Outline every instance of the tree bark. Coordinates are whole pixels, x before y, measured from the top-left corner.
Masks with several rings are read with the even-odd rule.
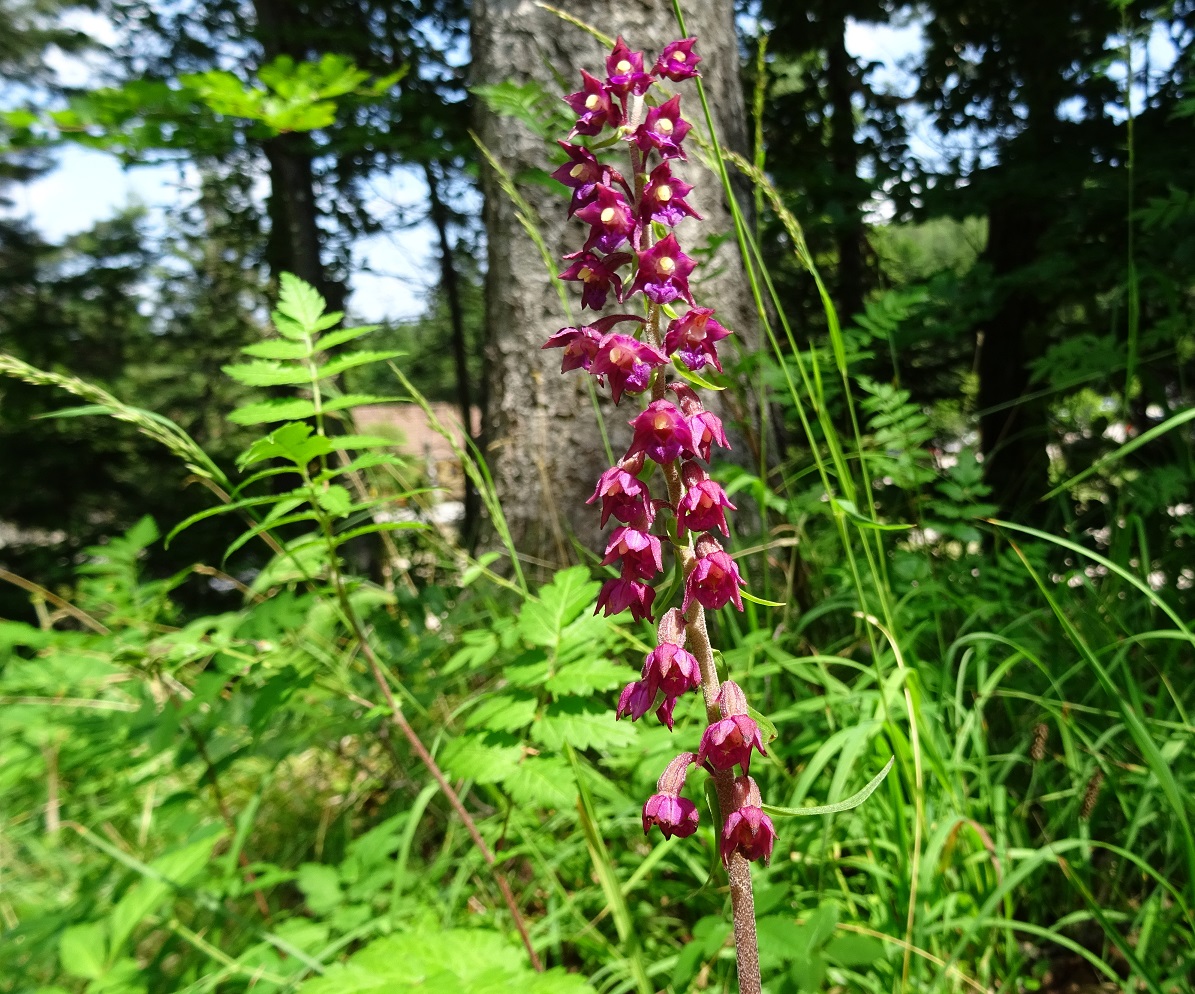
[[[343,285],[328,280],[321,253],[322,238],[318,222],[319,214],[312,163],[313,155],[310,137],[289,132],[269,138],[261,144],[269,166],[271,189],[268,205],[271,229],[267,246],[267,260],[274,280],[282,271],[291,272],[317,289],[327,299],[329,310],[343,310],[346,293]],[[301,62],[307,58],[312,25],[302,23],[301,14],[288,0],[253,0],[257,23],[256,36],[263,49],[263,62],[269,62],[283,54]]]
[[[598,475],[609,465],[582,372],[561,376],[559,352],[540,350],[547,337],[580,317],[579,302],[570,287],[571,317],[563,311],[551,276],[493,170],[482,167],[489,260],[486,286],[489,394],[488,451],[496,487],[517,548],[531,559],[554,565],[572,561],[571,537],[593,551],[601,547],[597,512],[585,505]],[[473,8],[473,70],[476,84],[536,81],[551,95],[578,89],[580,68],[604,78],[606,50],[587,33],[527,0],[475,0]],[[519,187],[559,271],[563,254],[580,248],[585,234],[581,222],[566,222],[567,190],[518,181],[531,170],[551,169],[551,146],[514,118],[499,117],[480,106],[478,118],[479,139]],[[689,6],[687,32],[698,37],[702,72],[721,143],[742,152],[748,145],[731,0],[710,0]],[[634,50],[646,50],[650,61],[668,41],[681,37],[668,3],[611,5],[603,0],[561,0],[560,9],[610,35],[622,34]],[[755,314],[735,241],[731,236],[698,268],[692,288],[699,303],[716,308],[720,321],[749,340]],[[690,157],[676,171],[696,187],[689,199],[705,219],[700,225],[686,220],[676,234],[690,255],[712,236],[733,235],[733,225],[720,180],[701,163],[705,157],[693,135],[686,142]],[[616,459],[630,440],[627,421],[639,411],[631,400],[615,409],[604,393],[600,404]],[[671,85],[682,97],[682,110],[698,134],[707,131],[693,82]]]

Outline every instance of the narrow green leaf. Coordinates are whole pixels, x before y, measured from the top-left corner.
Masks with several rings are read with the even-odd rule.
[[[861,790],[843,801],[819,806],[799,808],[788,808],[764,804],[763,809],[768,815],[798,817],[836,814],[859,806],[874,792],[883,781],[894,764],[895,757],[891,757],[880,772]]]
[[[745,589],[740,589],[740,596],[745,600],[763,606],[782,608],[787,605],[783,602],[778,602],[765,599],[752,594]]]
[[[861,513],[853,501],[835,497],[831,502],[847,517],[861,527],[883,531],[898,531],[912,529],[912,524],[904,524],[884,523],[875,521]]]
[[[714,391],[723,391],[727,387],[718,385],[703,377],[688,368],[678,355],[673,355],[673,364],[677,372],[687,381],[699,388]]]

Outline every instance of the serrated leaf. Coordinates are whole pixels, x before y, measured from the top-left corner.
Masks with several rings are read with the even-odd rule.
[[[533,649],[522,654],[504,667],[503,674],[512,686],[524,688],[531,688],[541,685],[547,678],[550,672],[550,665],[546,653],[538,649]]]
[[[402,351],[390,350],[362,350],[353,352],[342,354],[317,367],[315,377],[321,380],[336,376],[349,369],[386,361],[401,357],[406,354]]]
[[[528,601],[521,610],[518,623],[520,632],[529,644],[543,646],[554,646],[558,643],[562,630],[588,606],[592,604],[601,584],[591,579],[588,567],[578,566],[558,572],[550,585],[541,589],[538,601]]]
[[[443,763],[455,776],[473,780],[479,783],[496,783],[511,775],[518,766],[523,753],[522,747],[510,736],[497,733],[467,734],[451,741],[444,747],[441,757]]]
[[[558,696],[575,695],[588,695],[621,687],[634,678],[635,672],[626,666],[604,659],[593,661],[586,660],[570,664],[561,668],[545,682],[545,688],[553,694]]]
[[[630,724],[617,722],[614,711],[606,704],[575,697],[565,697],[550,704],[540,719],[532,726],[531,739],[551,749],[560,750],[567,743],[577,750],[617,748],[628,745],[636,739],[637,733]]]
[[[298,867],[297,885],[306,898],[306,902],[311,911],[320,916],[326,915],[342,903],[344,899],[337,870],[325,864],[305,863]]]
[[[310,353],[305,343],[282,339],[269,339],[249,344],[241,349],[241,353],[257,358],[275,360],[288,360],[306,358]]]
[[[347,514],[352,506],[352,498],[349,492],[343,485],[333,484],[318,493],[317,498],[319,505],[332,516],[337,517]]]
[[[536,805],[551,808],[568,808],[574,804],[577,795],[574,775],[567,762],[557,757],[529,756],[502,780],[502,785],[513,801],[519,804]]]
[[[312,286],[293,274],[284,271],[280,276],[280,292],[277,313],[289,319],[304,329],[313,329],[323,314],[326,306],[325,300]]]
[[[349,328],[344,328],[321,335],[317,346],[322,350],[329,350],[347,342],[378,330],[379,325],[365,325]]]
[[[516,731],[530,724],[534,718],[538,705],[537,699],[532,694],[516,692],[517,693],[495,694],[471,712],[466,723],[467,728],[483,727],[489,730],[511,732]]]
[[[228,415],[228,419],[234,423],[246,426],[261,424],[295,421],[315,415],[315,407],[311,401],[298,398],[279,398],[243,405]]]
[[[283,365],[265,360],[260,360],[254,362],[224,365],[222,369],[225,374],[245,385],[258,387],[292,385],[305,385],[311,383],[311,376],[306,369]]]

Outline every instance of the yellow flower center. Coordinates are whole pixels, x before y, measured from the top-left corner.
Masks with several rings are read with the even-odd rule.
[[[675,270],[676,266],[675,260],[670,257],[664,256],[658,261],[657,266],[658,270],[665,275],[669,275]]]
[[[584,106],[591,111],[597,108],[601,102],[599,95],[595,94],[591,94],[586,98]]]
[[[626,73],[631,70],[632,67],[630,62],[624,59],[617,62],[616,68],[619,73]]]
[[[671,425],[671,420],[666,413],[661,412],[656,414],[653,420],[653,426],[655,430],[661,432],[667,430]]]
[[[682,63],[686,61],[686,54],[682,51],[676,51],[672,56],[672,60],[678,62],[682,62]]]
[[[600,212],[600,218],[602,222],[608,224],[616,217],[616,210],[612,207],[608,207]]]
[[[575,179],[579,179],[584,176],[586,169],[584,163],[577,163],[569,172],[570,176]]]
[[[656,192],[656,199],[661,202],[668,202],[672,196],[672,189],[666,184],[659,187]]]
[[[656,130],[663,134],[668,135],[673,134],[674,128],[674,124],[670,119],[664,118],[659,118],[656,124]]]
[[[582,281],[589,282],[595,278],[593,270],[588,267],[582,267],[578,274]]]
[[[625,350],[617,345],[611,348],[609,356],[611,362],[616,365],[621,365],[627,354]]]

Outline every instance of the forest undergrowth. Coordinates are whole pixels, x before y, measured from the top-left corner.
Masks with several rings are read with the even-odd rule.
[[[557,571],[524,564],[506,529],[483,452],[459,452],[487,512],[490,548],[475,558],[430,522],[436,495],[416,460],[353,428],[352,409],[383,398],[341,389],[346,371],[388,372],[394,397],[423,404],[397,352],[367,348],[370,328],[345,328],[310,286],[285,276],[271,334],[225,371],[259,396],[228,416],[258,434],[234,468],[219,465],[172,422],[81,381],[0,355],[0,373],[83,401],[64,415],[108,418],[110,432],[140,431],[178,458],[178,482],[210,491],[210,508],[183,521],[145,521],[82,557],[69,590],[5,574],[30,597],[27,619],[0,621],[0,975],[30,994],[433,991],[628,992],[734,989],[728,896],[713,827],[699,828],[696,846],[643,835],[640,806],[675,747],[667,727],[615,721],[613,704],[654,635],[649,625],[592,613],[603,571],[591,549]],[[757,509],[727,546],[759,597],[710,615],[723,660],[758,705],[768,752],[752,772],[777,809],[835,805],[895,764],[866,804],[824,816],[780,818],[770,866],[754,868],[761,963],[766,991],[1190,991],[1195,957],[1192,725],[1190,519],[1135,490],[1140,440],[1127,441],[1082,472],[1056,465],[1057,486],[1034,525],[998,519],[970,436],[915,402],[901,386],[896,331],[908,315],[908,294],[883,293],[841,328],[797,227],[777,196],[771,204],[826,305],[827,336],[813,347],[796,341],[744,219],[736,227],[763,326],[763,348],[743,355],[724,382],[753,384],[761,466],[720,470],[727,492]],[[219,516],[244,523],[229,547],[165,575],[148,570],[181,531],[201,531]],[[230,593],[219,613],[189,611],[178,592],[198,575]],[[772,195],[761,171],[710,146],[710,157]],[[683,700],[675,713],[681,731],[702,727],[700,702]],[[877,355],[892,356],[891,377],[868,376]],[[1180,434],[1189,411],[1153,435]]]
[[[402,363],[393,354],[343,348],[369,329],[341,329],[312,289],[291,278],[274,316],[278,336],[249,347],[250,359],[228,369],[241,383],[296,391],[241,408],[231,416],[264,432],[229,478],[172,425],[77,383],[5,362],[5,373],[61,388],[170,447],[193,482],[212,490],[212,510],[162,527],[149,520],[87,555],[69,597],[25,581],[36,620],[3,622],[3,942],[0,967],[23,991],[292,990],[326,994],[409,986],[478,991],[515,980],[533,990],[727,989],[733,969],[713,830],[701,829],[704,853],[642,837],[638,801],[671,747],[666,728],[615,722],[610,706],[648,632],[592,614],[596,571],[582,564],[530,587],[511,547],[471,559],[422,518],[430,499],[413,462],[391,453],[389,440],[353,434],[343,413],[371,398],[337,393],[334,376],[359,363]],[[783,608],[752,603],[715,621],[728,664],[766,705],[768,756],[755,775],[788,808],[835,801],[853,793],[894,756],[894,771],[862,807],[826,818],[780,819],[772,866],[756,872],[761,953],[767,989],[952,990],[1035,989],[1078,980],[1153,991],[1185,990],[1191,968],[1190,686],[1170,679],[1192,650],[1186,603],[1155,584],[1141,566],[1140,529],[1120,528],[1103,552],[1076,536],[991,520],[976,459],[964,448],[953,461],[929,453],[927,417],[896,388],[859,382],[858,437],[834,434],[829,398],[801,393],[830,382],[836,359],[869,346],[879,325],[844,332],[836,347],[763,373],[793,387],[791,415],[817,410],[826,429],[811,468],[788,463],[769,481],[738,469],[726,485],[768,507],[767,526],[734,542],[744,572]],[[152,579],[141,564],[146,549],[221,513],[242,516],[247,528],[218,561]],[[171,593],[197,570],[237,588],[241,607],[189,618]],[[501,538],[501,518],[481,460],[469,462]],[[255,544],[268,553],[262,569],[241,579],[237,563]],[[484,852],[444,791],[446,783],[477,826]],[[410,520],[377,522],[375,510],[408,506]],[[517,930],[550,971],[536,976]],[[378,569],[353,571],[367,541]],[[401,723],[429,750],[421,764]],[[681,707],[678,723],[701,721],[696,707]],[[884,484],[845,486],[864,472]]]

